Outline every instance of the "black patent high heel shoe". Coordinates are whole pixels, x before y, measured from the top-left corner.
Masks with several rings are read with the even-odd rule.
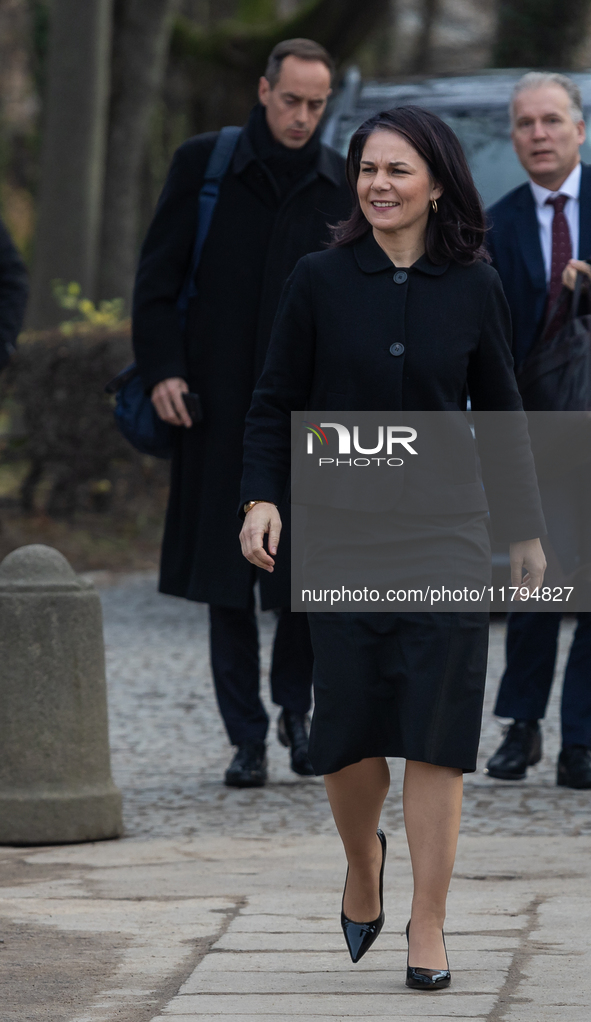
[[[374,920],[367,923],[360,923],[350,920],[341,910],[341,924],[348,949],[353,963],[357,963],[369,949],[377,938],[383,927],[385,920],[383,905],[383,878],[387,846],[386,837],[379,828],[377,834],[382,846],[382,863],[379,878],[380,915]],[[343,906],[349,869],[347,875],[343,897]]]
[[[451,982],[451,973],[449,969],[449,963],[447,960],[448,968],[445,970],[435,970],[426,968],[412,967],[408,964],[408,954],[407,956],[407,963],[406,986],[413,989],[424,990],[437,990],[445,988],[449,986]],[[407,943],[409,943],[409,936],[410,920],[406,928],[406,935]],[[445,951],[446,950],[444,933],[442,933]]]

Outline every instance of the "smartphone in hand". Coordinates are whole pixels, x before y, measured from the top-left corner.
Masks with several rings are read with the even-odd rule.
[[[193,424],[200,423],[203,419],[203,411],[200,397],[197,393],[185,392],[182,395],[185,406]]]

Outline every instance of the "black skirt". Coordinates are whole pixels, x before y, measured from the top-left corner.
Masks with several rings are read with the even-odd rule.
[[[317,775],[330,773],[369,757],[399,757],[474,772],[479,742],[487,665],[489,614],[484,612],[316,612],[308,614],[314,655],[314,683],[315,707],[310,736],[309,755]],[[418,516],[411,522],[400,522],[398,556],[422,532],[432,570],[438,573],[439,550],[442,564],[447,565],[454,546],[458,561],[491,560],[488,536],[483,515],[475,515],[472,528],[457,530],[447,521]],[[397,543],[392,546],[386,559],[392,565],[397,559]],[[378,544],[380,557],[384,556],[383,544]],[[363,556],[372,555],[366,544]]]

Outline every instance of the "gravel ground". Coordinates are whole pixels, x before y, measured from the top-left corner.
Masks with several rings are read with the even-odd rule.
[[[104,611],[113,773],[123,792],[126,834],[135,837],[174,837],[216,832],[221,824],[234,835],[253,836],[275,832],[309,834],[333,833],[334,828],[321,779],[300,779],[289,770],[287,752],[277,743],[273,724],[269,734],[270,779],[267,788],[241,791],[225,788],[221,779],[232,754],[217,708],[209,667],[206,606],[157,594],[154,573],[115,576],[99,573],[92,576],[100,591]],[[542,764],[531,770],[525,782],[494,782],[480,772],[466,776],[463,831],[472,834],[591,834],[591,792],[577,792],[555,787],[555,766],[559,748],[559,711],[560,683],[574,622],[568,619],[563,624],[557,676],[544,730],[545,752]],[[480,767],[500,742],[501,726],[491,713],[503,662],[504,624],[493,620]],[[275,615],[269,612],[260,614],[263,693],[273,723],[280,711],[269,702],[267,679]],[[392,760],[392,788],[384,810],[384,823],[390,831],[402,825],[401,800],[402,762]]]

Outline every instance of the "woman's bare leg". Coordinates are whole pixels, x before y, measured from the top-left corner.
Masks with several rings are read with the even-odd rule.
[[[382,856],[381,844],[376,834],[384,801],[389,789],[390,775],[385,758],[369,758],[325,776],[326,789],[337,828],[342,839],[349,867],[344,906],[345,916],[356,922],[368,922],[377,918],[380,911],[378,885]]]
[[[442,938],[447,895],[455,858],[461,815],[463,780],[462,771],[414,761],[407,761],[403,792],[404,816],[414,878],[414,890],[411,919],[409,964],[415,967],[437,969],[446,968],[446,959]]]

